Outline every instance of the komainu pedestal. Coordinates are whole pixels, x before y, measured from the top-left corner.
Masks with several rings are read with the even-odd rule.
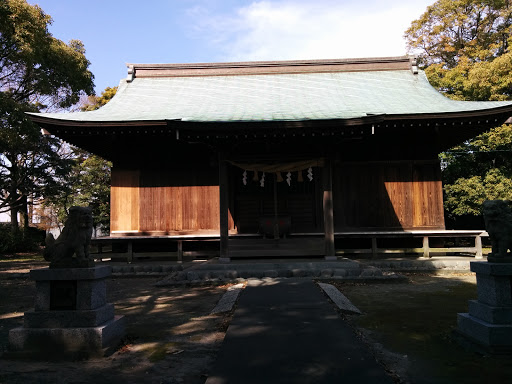
[[[469,301],[469,313],[458,313],[458,332],[466,338],[490,353],[512,353],[512,263],[471,262],[471,271],[476,272],[478,299]]]
[[[65,358],[101,356],[108,347],[114,346],[124,336],[124,316],[114,316],[114,305],[107,303],[106,292],[106,278],[111,275],[111,266],[99,266],[88,268],[50,268],[31,270],[30,276],[36,283],[35,309],[25,313],[23,327],[12,329],[9,334],[9,345],[11,351],[30,355],[50,358],[52,357]]]

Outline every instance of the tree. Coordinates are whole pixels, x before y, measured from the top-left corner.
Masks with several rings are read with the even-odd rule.
[[[114,97],[117,91],[118,87],[106,87],[99,97],[95,95],[90,95],[86,103],[80,108],[83,111],[91,111],[96,110],[105,105]]]
[[[512,125],[503,125],[481,135],[441,155],[442,160],[446,166],[443,172],[443,177],[445,184],[446,199],[445,204],[447,209],[452,215],[459,216],[471,215],[476,216],[480,215],[483,201],[497,199],[512,199],[512,158],[511,154],[512,142]]]
[[[413,21],[410,28],[404,33],[409,52],[418,54],[420,64],[425,70],[431,84],[452,98],[462,100],[504,100],[509,98],[512,91],[511,85],[512,73],[512,52],[509,51],[510,35],[512,24],[512,6],[508,0],[438,0],[417,20]]]
[[[30,120],[24,112],[47,111],[67,108],[79,101],[82,94],[93,94],[93,76],[88,68],[90,64],[86,58],[83,44],[77,40],[72,40],[67,44],[53,37],[47,29],[52,20],[40,7],[30,5],[24,0],[5,0],[0,3],[0,182],[0,210],[10,210],[13,231],[18,231],[17,212],[26,212],[29,197],[37,198],[56,192],[70,166],[69,159],[62,159],[59,155],[62,145],[56,138],[41,135],[38,128]]]
[[[111,171],[112,163],[96,155],[88,155],[80,165],[82,169],[79,185],[82,192],[80,195],[85,201],[89,201],[89,205],[93,208],[93,213],[95,229],[98,225],[103,229],[108,231],[110,227],[110,199]],[[89,102],[81,107],[81,111],[90,111],[98,109],[108,103],[116,94],[118,87],[106,87],[100,96],[89,96]]]
[[[66,185],[56,193],[46,198],[44,203],[45,207],[51,210],[55,215],[60,223],[63,223],[68,214],[70,207],[75,205],[84,206],[91,206],[93,211],[94,225],[95,230],[99,228],[103,230],[108,231],[110,227],[110,189],[111,181],[110,177],[112,164],[100,157],[77,148],[71,147],[68,151],[72,160],[72,167],[66,179]],[[88,97],[87,101],[80,106],[81,111],[90,111],[95,110],[106,104],[116,93],[118,87],[107,87],[99,97],[94,95]]]
[[[431,84],[450,98],[461,100],[510,100],[512,95],[512,53],[509,48],[511,42],[512,20],[512,5],[506,0],[438,0],[417,20],[413,21],[405,36],[409,53],[415,53]],[[509,124],[495,128],[440,155],[443,167],[443,177],[445,197],[445,206],[449,217],[472,216],[480,216],[482,201],[489,199],[512,199],[512,129]]]
[[[110,224],[110,187],[111,181],[110,176],[110,172],[112,164],[98,156],[90,154],[77,148],[71,148],[71,153],[73,165],[66,179],[66,185],[56,193],[48,196],[44,201],[44,206],[51,211],[51,216],[57,217],[57,223],[63,223],[68,215],[70,206],[91,206],[94,220],[93,224],[95,231],[99,228],[109,232]]]

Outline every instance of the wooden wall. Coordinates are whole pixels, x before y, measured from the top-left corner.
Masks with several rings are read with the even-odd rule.
[[[142,234],[165,234],[218,232],[220,223],[219,216],[219,189],[216,172],[193,172],[174,170],[122,170],[114,168],[112,172],[111,207],[111,232],[126,232],[130,231]],[[232,218],[230,220],[230,230],[234,227]]]
[[[342,162],[335,165],[333,175],[334,218],[336,231],[374,230],[444,229],[444,217],[440,169],[437,161],[409,161],[381,162]],[[218,173],[211,169],[203,170],[126,170],[114,168],[112,172],[111,217],[111,232],[134,232],[140,234],[219,233],[219,196]],[[321,210],[316,207],[321,199],[316,192],[296,193],[286,188],[278,194],[285,200],[279,203],[280,213],[291,214],[295,222],[293,232],[322,231]],[[242,193],[239,186],[232,189],[231,198],[235,203],[230,209],[229,229],[234,231],[235,227],[231,213],[234,213],[240,230],[245,233],[257,231],[257,216],[273,211],[265,209],[267,200],[273,206],[272,193],[264,193],[258,185],[255,191]]]
[[[139,231],[139,207],[140,201],[139,192],[139,187],[140,171],[134,171],[120,170],[113,168],[111,174],[111,231]]]
[[[335,168],[333,177],[334,215],[336,231],[371,229],[385,230],[408,229],[444,229],[444,215],[440,169],[438,161],[410,162],[376,162],[346,163],[338,164]]]

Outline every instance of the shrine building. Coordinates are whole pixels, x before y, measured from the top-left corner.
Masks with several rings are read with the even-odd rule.
[[[374,232],[443,231],[445,227],[439,153],[503,123],[512,115],[512,101],[457,101],[449,99],[434,89],[411,57],[190,64],[128,64],[128,78],[121,80],[117,93],[109,103],[96,111],[65,113],[37,113],[30,116],[44,131],[112,162],[111,207],[111,238],[121,236],[218,239],[220,257],[236,256],[234,244],[248,238],[259,242],[272,241],[275,246],[294,239],[319,239],[318,255],[335,255],[335,239],[354,232]],[[289,254],[306,252],[300,245]]]

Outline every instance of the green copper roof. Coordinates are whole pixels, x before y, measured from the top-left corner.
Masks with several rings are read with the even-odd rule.
[[[437,114],[483,110],[512,105],[512,102],[471,102],[450,100],[438,92],[429,84],[422,70],[415,74],[410,70],[400,70],[345,72],[231,75],[219,76],[208,75],[164,77],[136,77],[130,82],[123,79],[116,95],[108,104],[96,111],[86,112],[37,114],[38,117],[80,122],[114,122],[176,120],[200,122],[302,121],[358,118],[375,114],[398,115]]]

